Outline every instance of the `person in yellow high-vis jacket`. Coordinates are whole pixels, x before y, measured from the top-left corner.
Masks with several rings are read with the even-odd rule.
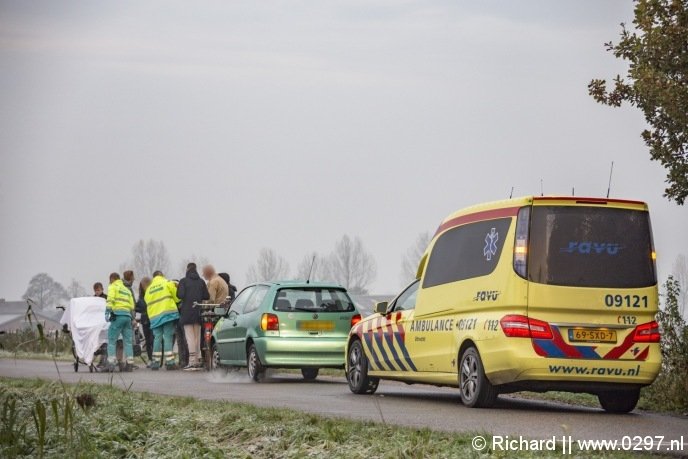
[[[164,360],[168,370],[178,369],[176,358],[173,348],[173,338],[179,316],[177,304],[179,300],[177,296],[177,287],[173,282],[166,279],[161,271],[156,271],[152,280],[145,293],[145,299],[149,321],[154,337],[152,370],[158,370]]]
[[[134,303],[133,296],[128,288],[123,283],[118,273],[111,273],[106,303],[106,320],[110,321],[110,326],[108,330],[108,363],[107,367],[108,371],[113,372],[117,363],[116,348],[116,344],[120,334],[122,337],[125,362],[121,362],[123,371],[133,371],[133,330],[132,323],[134,307]]]

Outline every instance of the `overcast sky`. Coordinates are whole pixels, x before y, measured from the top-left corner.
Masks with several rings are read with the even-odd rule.
[[[421,231],[433,231],[448,213],[476,203],[508,197],[512,185],[516,195],[539,193],[542,178],[546,194],[605,196],[610,162],[615,161],[612,196],[650,202],[662,280],[668,274],[677,253],[688,253],[686,209],[663,199],[665,171],[651,160],[640,136],[645,120],[632,108],[613,109],[595,103],[585,88],[591,78],[622,74],[625,66],[604,50],[603,42],[618,39],[619,22],[632,20],[631,1],[416,2],[412,1],[158,2],[14,2],[0,1],[0,298],[19,299],[33,274],[46,272],[65,285],[75,278],[87,288],[121,266],[136,240],[153,238],[165,241],[175,266],[192,254],[206,257],[240,285],[261,247],[271,247],[287,259],[293,270],[307,251],[328,252],[343,234],[358,235],[377,261],[378,277],[370,289],[378,294],[398,291],[402,255]]]

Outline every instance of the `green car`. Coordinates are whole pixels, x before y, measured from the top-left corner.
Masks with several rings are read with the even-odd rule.
[[[220,366],[231,367],[247,367],[250,378],[254,381],[261,381],[267,368],[300,368],[304,379],[311,380],[316,378],[320,368],[344,368],[346,343],[350,328],[361,320],[361,316],[344,288],[333,284],[288,281],[282,282],[260,283],[248,286],[236,297],[226,315],[218,321],[213,332],[215,362]]]

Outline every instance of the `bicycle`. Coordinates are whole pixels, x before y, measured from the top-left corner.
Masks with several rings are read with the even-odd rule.
[[[219,355],[214,347],[212,335],[215,325],[225,313],[218,313],[216,309],[221,308],[226,311],[227,304],[216,304],[200,303],[194,302],[194,307],[201,307],[202,336],[203,337],[201,350],[204,369],[209,372],[219,367]]]

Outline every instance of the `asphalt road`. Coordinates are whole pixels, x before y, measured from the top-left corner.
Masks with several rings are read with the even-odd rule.
[[[688,455],[688,418],[636,411],[627,415],[610,415],[597,408],[576,407],[563,404],[522,399],[502,395],[495,409],[470,409],[461,405],[457,390],[419,385],[410,386],[400,383],[382,381],[375,396],[355,395],[350,392],[343,377],[321,377],[315,382],[304,382],[299,375],[273,373],[264,383],[251,383],[243,371],[237,372],[208,374],[204,372],[170,372],[141,369],[131,373],[114,373],[113,383],[124,388],[131,386],[132,390],[179,396],[192,396],[200,399],[223,400],[245,402],[259,406],[284,407],[331,417],[341,417],[458,432],[483,432],[495,435],[525,436],[532,438],[550,438],[554,436],[570,435],[575,439],[620,439],[627,435],[653,436],[662,434],[666,441],[682,437],[686,448],[684,454]],[[90,382],[110,384],[111,374],[89,372],[83,369],[75,373],[71,363],[45,361],[0,359],[0,377],[25,377],[62,380],[69,383]]]

